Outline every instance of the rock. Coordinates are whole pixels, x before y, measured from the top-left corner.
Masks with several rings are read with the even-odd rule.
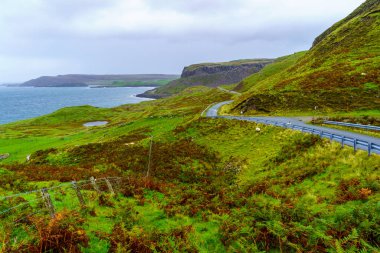
[[[198,64],[192,65],[185,67],[182,73],[181,78],[185,78],[197,76],[205,76],[218,74],[221,76],[216,76],[217,85],[235,83],[240,81],[244,78],[259,71],[274,60],[266,59],[262,60],[249,62],[238,64],[235,62],[226,63],[204,64]]]
[[[155,88],[137,96],[140,97],[154,98],[154,99],[167,97],[184,90],[184,89],[195,86],[217,87],[221,85],[238,83],[248,76],[258,72],[266,66],[274,61],[273,59],[248,59],[246,60],[240,60],[228,62],[194,64],[184,68],[180,79],[175,80],[162,87]]]
[[[0,160],[6,159],[9,158],[10,154],[8,153],[4,154],[0,154]]]
[[[256,127],[256,131],[259,132],[262,130],[258,127]]]

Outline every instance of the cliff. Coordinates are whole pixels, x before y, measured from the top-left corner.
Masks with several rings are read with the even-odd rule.
[[[273,61],[272,59],[255,59],[251,60],[240,60],[228,62],[214,63],[204,63],[191,65],[184,68],[180,79],[175,80],[164,86],[151,90],[139,95],[140,97],[160,98],[167,97],[177,93],[191,86],[199,86],[216,87],[222,85],[238,83],[239,82],[246,77],[258,72]]]

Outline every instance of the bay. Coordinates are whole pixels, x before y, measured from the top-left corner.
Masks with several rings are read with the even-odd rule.
[[[109,88],[68,87],[58,88],[10,87],[0,86],[0,124],[3,124],[16,121],[35,117],[50,113],[64,107],[86,105],[108,108],[118,106],[124,104],[129,104],[138,103],[149,99],[136,97],[136,95],[154,88],[150,87],[131,87]]]

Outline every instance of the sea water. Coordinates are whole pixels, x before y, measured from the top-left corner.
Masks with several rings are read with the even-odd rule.
[[[60,88],[9,87],[0,86],[0,124],[3,124],[16,121],[35,117],[50,113],[64,107],[86,105],[90,105],[98,107],[113,107],[125,104],[137,103],[150,99],[139,98],[135,96],[153,88],[151,87],[132,87],[110,88],[66,87]]]

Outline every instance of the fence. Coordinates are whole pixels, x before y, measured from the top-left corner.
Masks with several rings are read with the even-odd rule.
[[[369,130],[371,130],[380,131],[380,127],[378,126],[366,125],[350,123],[343,122],[331,121],[325,121],[322,123],[327,124],[336,125],[340,126],[344,126],[358,128]]]
[[[121,179],[118,177],[111,177],[96,179],[92,176],[89,180],[79,181],[73,181],[48,188],[44,188],[7,196],[0,197],[0,224],[6,222],[17,223],[22,221],[33,215],[40,213],[48,213],[52,219],[54,218],[57,210],[61,208],[69,208],[74,209],[86,206],[86,198],[83,193],[95,192],[98,194],[105,192],[115,195],[115,185],[118,189]],[[64,197],[67,200],[65,205]],[[70,191],[71,195],[66,192]],[[77,201],[73,201],[76,197]]]
[[[266,124],[278,126],[291,129],[298,130],[316,135],[318,135],[322,138],[328,138],[331,140],[339,141],[342,146],[347,145],[353,147],[355,152],[359,149],[367,150],[369,156],[373,153],[380,153],[380,145],[366,141],[354,138],[347,137],[342,135],[333,134],[322,130],[318,130],[310,127],[301,126],[287,123],[279,122],[272,120],[257,118],[248,117],[228,116],[214,116],[214,118],[222,118],[242,120],[252,121]]]

